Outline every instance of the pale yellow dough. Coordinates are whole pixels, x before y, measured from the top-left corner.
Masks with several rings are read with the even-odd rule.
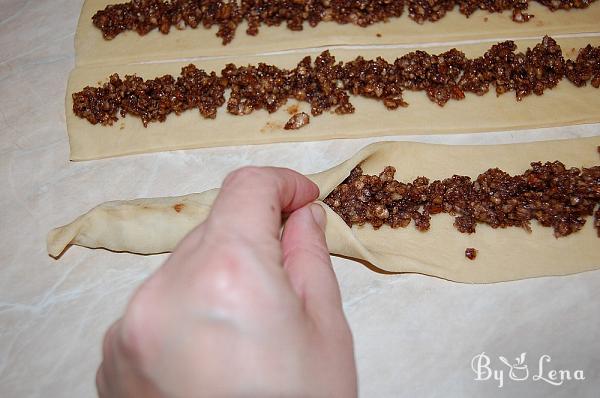
[[[392,229],[387,226],[375,231],[370,225],[349,228],[338,215],[324,205],[327,212],[327,241],[330,253],[364,260],[385,271],[421,273],[460,282],[479,283],[497,282],[532,277],[570,274],[600,268],[600,242],[590,217],[582,231],[556,240],[551,229],[542,227],[533,221],[531,234],[519,228],[495,229],[481,224],[474,235],[461,234],[452,226],[453,218],[446,214],[433,215],[430,232],[418,232],[413,225],[403,229]],[[360,163],[365,172],[371,174],[379,173],[388,164],[397,168],[396,178],[405,181],[424,175],[434,179],[446,178],[454,174],[476,176],[491,167],[497,166],[512,174],[524,172],[532,161],[547,161],[560,160],[570,167],[588,167],[600,164],[597,148],[600,144],[600,136],[592,138],[522,144],[479,146],[452,146],[398,142],[384,142],[370,145],[345,162],[327,171],[309,176],[320,188],[322,200],[347,177],[354,167]],[[53,257],[61,254],[69,244],[146,254],[172,251],[181,238],[205,219],[217,194],[216,190],[180,197],[104,203],[68,225],[54,230],[48,235],[48,251]],[[480,251],[475,261],[465,259],[464,250],[472,246]]]
[[[115,64],[155,60],[168,60],[194,57],[251,54],[322,46],[421,43],[448,41],[492,39],[503,37],[530,37],[555,34],[597,32],[600,18],[600,2],[593,3],[588,9],[552,12],[537,3],[531,2],[529,12],[536,16],[530,22],[519,24],[511,21],[511,11],[500,14],[478,11],[468,18],[458,12],[458,7],[437,22],[420,25],[409,19],[406,12],[399,18],[392,19],[387,23],[380,23],[364,28],[352,24],[322,23],[313,29],[306,23],[303,31],[294,32],[284,27],[261,27],[258,37],[245,34],[246,24],[239,26],[234,39],[230,44],[223,46],[220,38],[216,37],[217,27],[208,30],[204,28],[179,30],[173,28],[167,36],[155,30],[143,37],[134,32],[125,32],[110,41],[104,40],[99,29],[93,26],[92,17],[98,10],[103,9],[109,4],[121,3],[126,0],[87,0],[84,4],[77,29],[75,42],[78,66],[94,64]]]
[[[92,125],[86,120],[78,117],[72,111],[72,93],[105,80],[111,73],[118,72],[121,76],[134,73],[145,78],[153,78],[167,73],[178,75],[185,63],[161,63],[160,64],[105,66],[94,68],[77,68],[71,73],[67,90],[66,105],[67,122],[72,160],[86,160],[148,152],[218,146],[365,137],[405,134],[427,134],[460,133],[545,127],[600,122],[600,90],[590,86],[579,88],[564,80],[555,88],[540,96],[532,95],[517,103],[513,92],[497,97],[493,91],[481,97],[469,93],[463,101],[451,101],[442,108],[430,101],[423,92],[405,92],[405,99],[411,104],[406,108],[390,111],[379,101],[358,97],[351,97],[357,112],[347,115],[338,115],[331,112],[310,119],[310,124],[292,132],[282,128],[290,117],[290,112],[303,111],[310,113],[308,104],[302,103],[297,107],[294,100],[271,115],[262,109],[244,117],[228,114],[224,106],[220,108],[216,119],[205,119],[195,110],[186,111],[179,116],[171,114],[164,123],[151,123],[144,129],[140,119],[131,116],[121,119],[112,126]],[[220,71],[228,61],[241,65],[265,62],[284,67],[293,67],[305,54],[236,57],[228,60],[217,59],[194,62],[200,69]],[[350,60],[360,55],[373,59],[380,55],[391,61],[415,48],[398,48],[394,49],[338,50],[331,51],[339,60]],[[573,51],[587,44],[600,45],[600,37],[583,37],[558,40],[567,56],[574,57]],[[481,55],[490,45],[481,43],[460,47],[469,56]],[[521,50],[538,43],[534,39],[518,42]],[[446,51],[450,47],[434,47],[427,50],[434,53]]]

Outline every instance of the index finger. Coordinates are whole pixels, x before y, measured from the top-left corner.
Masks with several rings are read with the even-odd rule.
[[[269,167],[246,167],[235,171],[227,176],[215,201],[208,219],[211,228],[235,228],[235,232],[239,233],[249,240],[263,240],[265,236],[279,239],[281,224],[281,214],[292,212],[315,200],[319,194],[319,189],[314,183],[304,176],[290,169]]]

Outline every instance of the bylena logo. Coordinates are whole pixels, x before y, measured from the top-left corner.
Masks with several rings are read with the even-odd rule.
[[[513,364],[503,356],[498,356],[498,363],[492,363],[492,359],[484,352],[474,356],[471,362],[471,367],[475,375],[474,381],[486,381],[493,380],[498,383],[498,388],[502,388],[505,384],[505,378],[517,382],[522,382],[530,379],[537,382],[544,382],[556,386],[560,386],[568,381],[581,381],[585,380],[584,370],[580,369],[575,370],[559,369],[552,368],[551,363],[552,359],[549,355],[545,354],[540,357],[537,362],[537,369],[530,369],[527,363],[527,355],[524,351],[520,356],[516,357]]]

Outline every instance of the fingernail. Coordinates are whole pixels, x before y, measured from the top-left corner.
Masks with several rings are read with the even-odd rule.
[[[310,210],[312,214],[314,220],[321,229],[321,230],[325,231],[326,221],[326,215],[325,210],[319,205],[314,203],[310,205]]]

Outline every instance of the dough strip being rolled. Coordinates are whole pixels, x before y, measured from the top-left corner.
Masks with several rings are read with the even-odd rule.
[[[412,226],[396,229],[384,226],[377,230],[368,225],[350,228],[336,213],[324,204],[327,214],[327,240],[330,253],[364,260],[385,271],[421,273],[460,282],[485,283],[552,275],[564,275],[600,268],[600,242],[590,218],[579,232],[557,239],[553,236],[552,229],[543,227],[533,220],[530,233],[520,228],[493,229],[485,225],[479,225],[475,234],[462,234],[453,227],[453,218],[445,214],[432,215],[430,231],[420,232]],[[319,187],[322,200],[349,175],[352,169],[360,164],[366,174],[377,174],[387,165],[397,168],[396,178],[406,181],[423,175],[433,179],[442,179],[455,174],[475,177],[491,167],[498,167],[511,174],[518,174],[529,168],[530,162],[559,160],[569,167],[590,167],[600,164],[597,148],[600,144],[600,136],[590,138],[520,144],[481,146],[454,146],[396,142],[384,142],[370,145],[345,162],[329,170],[309,176]],[[142,199],[132,201],[110,202],[100,205],[68,225],[54,230],[48,235],[48,251],[53,256],[59,256],[69,244],[144,254],[171,252],[181,238],[207,217],[217,192],[213,190],[203,193],[171,198]],[[465,248],[476,248],[479,253],[474,262],[465,257]]]

